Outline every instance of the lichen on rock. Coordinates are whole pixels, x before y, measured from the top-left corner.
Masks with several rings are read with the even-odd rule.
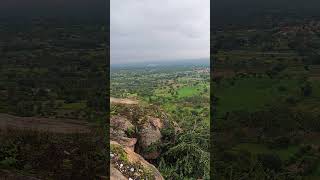
[[[163,180],[163,178],[160,173],[153,165],[149,163],[142,157],[138,154],[126,147],[125,147],[114,141],[110,141],[110,159],[111,157],[110,166],[110,179],[113,180],[124,179],[124,178],[128,179],[130,178],[134,180],[138,179],[141,180]]]
[[[111,169],[116,175],[118,171],[128,178],[141,180],[145,178],[159,180],[163,179],[159,171],[153,165],[145,160],[151,161],[155,160],[161,156],[161,147],[164,141],[163,140],[167,141],[174,140],[177,132],[182,130],[178,128],[176,132],[177,124],[169,120],[169,118],[159,107],[153,106],[146,106],[139,104],[121,104],[111,104],[112,112],[110,123],[111,155]]]

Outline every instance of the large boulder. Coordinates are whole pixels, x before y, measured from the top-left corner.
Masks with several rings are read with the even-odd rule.
[[[113,180],[120,180],[124,178],[127,179],[145,179],[164,180],[159,171],[153,165],[149,163],[141,156],[130,149],[114,141],[110,141],[110,149],[111,147],[110,156],[111,159],[110,164],[111,162],[110,167],[111,167],[110,172],[111,176],[110,179]]]
[[[132,150],[133,151],[135,150],[135,146],[137,142],[137,139],[136,138],[120,137],[116,139],[117,142],[122,145]]]
[[[134,129],[135,126],[126,118],[122,116],[112,116],[110,120],[110,128],[114,130],[116,132],[121,133],[117,135],[126,135],[126,131],[127,132]]]
[[[122,145],[129,148],[134,151],[135,145],[137,143],[137,139],[135,138],[128,137],[128,134],[132,133],[134,131],[135,127],[127,118],[120,116],[112,116],[110,120],[110,139],[117,142]]]
[[[111,149],[118,146],[117,150],[122,149],[122,153],[111,151],[112,166],[111,170],[114,176],[122,177],[118,174],[120,173],[128,179],[163,179],[158,170],[151,164],[146,161],[152,162],[157,159],[158,159],[161,154],[161,144],[166,141],[174,140],[176,135],[182,131],[178,124],[170,120],[171,118],[156,107],[150,106],[147,107],[135,105],[121,105],[117,104],[115,110],[115,116],[111,116],[110,123],[110,131]],[[143,178],[143,176],[148,173],[150,169],[151,177]],[[132,172],[128,170],[134,167]]]
[[[139,128],[139,148],[138,150],[144,158],[149,159],[155,159],[159,157],[160,153],[159,149],[157,147],[161,141],[162,135],[160,130],[164,127],[163,123],[159,118],[155,118],[151,117],[148,116],[144,122]]]

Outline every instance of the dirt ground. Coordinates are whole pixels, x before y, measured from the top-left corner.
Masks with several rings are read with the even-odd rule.
[[[0,180],[40,180],[40,179],[32,177],[21,175],[19,175],[19,174],[15,172],[11,172],[8,170],[1,170],[0,168]]]
[[[86,133],[90,132],[90,124],[86,122],[78,120],[62,119],[45,118],[33,117],[19,117],[11,115],[5,114],[0,113],[0,130],[13,129],[26,129],[31,130],[44,131],[56,133],[67,133],[65,134],[73,133]]]
[[[138,104],[138,101],[129,99],[122,99],[110,97],[110,103],[117,104],[127,104],[131,105],[134,104]]]

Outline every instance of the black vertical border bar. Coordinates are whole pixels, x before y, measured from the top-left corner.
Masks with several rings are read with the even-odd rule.
[[[214,89],[212,85],[213,80],[214,68],[214,62],[213,55],[212,53],[214,52],[212,44],[212,32],[214,23],[213,22],[213,0],[211,0],[210,3],[210,46],[210,89],[210,147],[210,179],[213,179],[214,175],[214,125],[216,108],[215,106]]]
[[[110,124],[110,7],[110,0],[106,0],[106,28],[105,26],[106,34],[106,61],[107,66],[106,75],[106,81],[107,85],[106,94],[106,114],[105,137],[106,148],[107,156],[107,162],[106,166],[107,170],[107,176],[109,180],[110,174],[110,149],[110,136],[109,138],[110,132],[109,126]]]

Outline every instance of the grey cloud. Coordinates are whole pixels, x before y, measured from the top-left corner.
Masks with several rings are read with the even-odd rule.
[[[110,24],[111,26],[111,63],[119,63],[139,61],[166,60],[205,58],[209,58],[210,40],[210,0],[111,0]]]

